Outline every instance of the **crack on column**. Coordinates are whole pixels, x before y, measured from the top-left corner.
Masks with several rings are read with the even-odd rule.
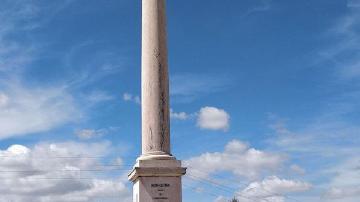
[[[166,114],[165,109],[166,111],[165,107],[167,107],[166,102],[167,104],[167,99],[166,92],[164,92],[164,80],[162,80],[162,75],[164,74],[163,65],[161,59],[161,52],[158,48],[154,48],[154,56],[156,59],[158,63],[157,69],[158,73],[158,85],[160,89],[160,95],[159,93],[160,98],[160,102],[158,103],[159,107],[159,113],[158,111],[159,119],[159,126],[160,132],[159,130],[160,140],[159,144],[160,148],[156,148],[161,150],[162,151],[167,152],[164,147],[165,147],[166,141],[167,129],[168,125],[165,119],[166,119],[165,114]]]
[[[166,134],[165,117],[165,111],[164,107],[162,107],[161,112],[160,110],[161,122],[161,141],[160,145],[162,150],[164,150],[165,138]],[[166,103],[166,99],[164,94],[162,91],[161,96],[161,102],[162,106],[164,106]]]
[[[150,144],[148,145],[149,147],[150,152],[153,148],[152,144],[153,142],[152,143],[153,136],[153,132],[151,127],[149,127],[150,133]]]
[[[163,80],[161,79],[162,77],[160,75],[159,79],[159,85],[161,90],[160,97],[159,107],[160,109],[159,113],[160,121],[160,133],[161,137],[160,142],[160,149],[163,151],[165,151],[164,147],[165,143],[166,130],[165,123],[165,107],[163,106],[166,106],[166,99],[163,87]],[[163,74],[162,70],[163,70],[161,62],[159,62],[158,65],[158,74],[163,76],[162,72]],[[158,55],[160,56],[160,52]]]

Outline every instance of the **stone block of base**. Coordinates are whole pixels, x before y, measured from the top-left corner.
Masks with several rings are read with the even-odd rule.
[[[133,190],[133,202],[182,202],[182,197],[181,177],[186,173],[186,168],[181,167],[181,161],[173,159],[163,160],[142,160],[138,159],[138,160],[132,171],[129,175],[129,179],[134,183]]]

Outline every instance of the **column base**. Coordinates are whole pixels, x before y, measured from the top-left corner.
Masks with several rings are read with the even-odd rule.
[[[186,168],[181,167],[181,161],[177,160],[173,157],[173,159],[161,160],[144,160],[140,157],[137,162],[132,171],[129,175],[129,180],[134,183],[133,190],[133,202],[182,202],[182,187],[181,178],[186,172]]]
[[[142,154],[137,160],[137,162],[147,160],[176,160],[176,158],[170,154],[163,152],[154,152],[150,153]]]

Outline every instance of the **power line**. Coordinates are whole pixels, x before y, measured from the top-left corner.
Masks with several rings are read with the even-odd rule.
[[[189,177],[189,175],[193,177],[190,178],[196,178],[204,182],[207,182],[214,185],[219,187],[223,187],[222,190],[226,191],[235,192],[235,195],[245,198],[251,199],[250,198],[249,196],[245,196],[241,194],[237,193],[236,194],[236,189],[232,188],[216,182],[214,182],[208,179],[197,176],[191,175],[192,174],[187,174]],[[296,199],[282,194],[278,194],[270,192],[265,189],[261,190],[262,191],[266,191],[270,194],[276,196],[282,196],[291,200],[297,201],[300,202],[300,201]],[[264,197],[253,197],[255,198],[267,201],[270,201]],[[233,191],[230,191],[231,190]]]
[[[190,179],[191,178],[196,181],[202,182],[203,183],[207,183],[211,185],[228,193],[235,194],[236,196],[244,198],[250,200],[254,201],[255,200],[253,198],[261,199],[257,197],[252,197],[247,196],[237,193],[236,194],[236,189],[230,187],[217,183],[213,182],[210,180],[199,177],[192,175],[190,175]],[[267,199],[260,198],[263,200],[268,201]]]
[[[204,193],[208,194],[212,196],[218,197],[218,195],[214,194],[214,193],[203,190],[199,193]],[[184,186],[193,190],[196,192],[198,192],[197,188],[195,187],[190,186],[190,185],[183,184],[183,186]]]
[[[300,202],[298,199],[288,196],[288,195],[275,192],[272,192],[264,188],[261,190],[259,190],[265,192],[271,195],[278,196],[282,196],[288,199],[295,201]],[[244,183],[231,179],[226,179],[229,181],[235,182],[236,183],[241,184],[245,186],[248,186],[248,184]],[[211,174],[212,176],[216,176],[221,178],[225,178],[226,177],[215,174]],[[197,170],[196,171],[200,173],[206,174],[207,173]],[[188,166],[188,168],[192,168],[194,167]]]
[[[40,170],[42,169],[36,170],[0,170],[0,173],[25,173],[48,172],[99,172],[122,171],[131,171],[133,165],[108,164],[106,165],[99,165],[99,167],[116,167],[129,166],[129,169],[121,168],[117,168],[105,169],[101,168],[97,169],[78,169],[78,170],[64,169],[54,170],[56,169],[44,170]],[[32,159],[96,159],[103,158],[103,156],[45,156],[41,157],[29,157]],[[229,189],[233,193],[235,189],[224,185],[219,183],[214,182],[208,179],[203,178],[195,175],[187,174],[187,175],[194,179],[195,178],[204,182],[205,181],[225,191],[229,192]],[[34,178],[31,180],[89,180],[94,178]],[[282,196],[289,199],[300,202],[300,201],[294,198],[287,196],[287,195],[274,192],[270,192],[270,191],[263,188],[260,190],[272,195]],[[22,157],[26,156],[0,156],[0,158],[7,158]],[[242,183],[238,181],[231,179],[226,179],[231,181],[248,186],[248,184]],[[237,193],[238,196],[242,197],[250,199],[249,197]],[[215,174],[211,175],[216,176],[223,178],[225,177]],[[1,179],[14,179],[7,176],[7,178],[0,178]],[[268,200],[264,198],[261,199],[268,201]],[[201,173],[201,171],[197,170],[196,171]],[[190,165],[188,168],[192,168]],[[202,173],[206,174],[205,172]]]

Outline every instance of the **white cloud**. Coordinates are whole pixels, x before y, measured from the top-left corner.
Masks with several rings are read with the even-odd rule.
[[[325,198],[327,199],[334,200],[338,200],[343,201],[347,199],[352,198],[358,201],[359,199],[360,201],[360,187],[358,186],[354,187],[341,187],[343,188],[334,187],[328,190],[325,194]]]
[[[126,179],[108,179],[92,172],[85,170],[106,170],[110,168],[102,164],[99,158],[75,158],[81,156],[83,157],[108,155],[110,144],[106,142],[87,144],[72,142],[65,142],[63,143],[50,144],[44,143],[35,145],[32,149],[21,145],[14,145],[5,150],[0,150],[0,169],[5,172],[0,173],[1,180],[0,187],[1,202],[11,201],[22,202],[85,202],[102,200],[107,202],[120,201],[130,201],[131,196],[129,191],[124,184]]]
[[[79,138],[83,140],[85,140],[102,137],[102,136],[107,135],[110,133],[117,131],[120,128],[118,127],[108,127],[106,128],[96,129],[84,128],[86,129],[77,130],[75,131],[75,135]]]
[[[229,202],[229,198],[228,200],[227,198],[223,196],[221,196],[217,197],[214,201],[215,202]]]
[[[62,87],[52,88],[28,88],[17,82],[9,81],[12,85],[3,90],[2,103],[4,104],[0,108],[0,139],[46,131],[66,123],[80,119],[80,113],[76,108],[75,104],[71,95]]]
[[[360,160],[358,156],[360,150],[358,144],[360,127],[356,124],[351,122],[347,119],[348,115],[352,116],[353,113],[358,112],[358,103],[359,96],[355,94],[351,94],[351,96],[339,96],[341,101],[338,103],[331,103],[329,108],[325,107],[325,112],[319,115],[308,124],[303,125],[293,130],[283,124],[282,128],[272,127],[277,135],[269,141],[275,145],[275,150],[287,152],[298,157],[298,161],[300,160],[303,165],[316,165],[320,166],[320,170],[312,170],[311,173],[312,180],[317,181],[326,178],[327,182],[320,185],[321,187],[315,187],[318,193],[323,193],[325,198],[322,200],[341,202],[355,202],[360,200],[360,195],[356,193],[356,188],[360,186],[359,180],[360,176],[359,167],[360,169]],[[297,173],[302,174],[303,170],[294,165],[289,168]],[[327,162],[326,168],[323,168],[322,162]],[[324,193],[324,189],[328,191]]]
[[[270,125],[269,123],[269,127],[275,131],[278,135],[282,135],[284,136],[289,135],[293,135],[291,131],[287,128],[286,123],[287,120],[279,118],[274,114],[269,113],[268,116],[269,120],[273,122]]]
[[[358,52],[358,48],[360,44],[360,35],[359,31],[360,23],[360,0],[349,0],[347,4],[348,8],[346,15],[339,19],[335,24],[330,30],[329,34],[334,37],[334,41],[328,42],[332,45],[324,49],[320,53],[321,58],[333,63],[335,67],[336,76],[345,81],[352,81],[360,79],[360,55]]]
[[[347,158],[337,165],[325,171],[334,175],[334,177],[331,182],[331,185],[336,186],[341,186],[345,187],[356,186],[360,187],[360,181],[357,179],[360,179],[360,157],[355,153],[354,152],[353,156]]]
[[[132,95],[128,93],[124,93],[123,96],[124,101],[131,101],[132,99]]]
[[[306,173],[305,169],[304,169],[301,167],[297,165],[294,164],[290,166],[290,169],[294,172],[298,174],[303,175]]]
[[[141,100],[139,96],[130,94],[131,93],[124,93],[123,96],[123,100],[129,102],[133,102],[137,104],[141,105]]]
[[[39,87],[26,83],[22,77],[32,61],[36,58],[37,47],[40,43],[34,43],[31,41],[15,40],[19,37],[13,37],[14,35],[36,27],[38,22],[41,11],[44,11],[37,2],[25,2],[17,0],[7,0],[2,2],[0,10],[0,24],[2,25],[0,29],[0,71],[1,75],[0,84],[0,139],[46,131],[78,119],[80,114],[74,103],[73,98],[64,86]],[[47,19],[55,14],[60,5],[68,4],[66,3],[58,3],[54,4],[50,3],[46,9]]]
[[[85,139],[83,140],[90,139],[100,137],[107,133],[107,130],[103,129],[98,130],[90,129],[81,129],[83,130],[79,130],[74,133],[81,139]]]
[[[187,120],[190,116],[190,115],[184,112],[174,112],[173,109],[170,109],[170,117],[174,119],[183,120]]]
[[[93,103],[96,103],[108,101],[114,99],[114,97],[105,92],[101,91],[94,91],[92,92],[88,95],[86,97],[87,100]]]
[[[190,158],[184,162],[188,168],[188,172],[190,175],[194,175],[202,177],[207,177],[214,173],[225,171],[230,172],[240,177],[246,177],[251,179],[258,178],[261,174],[271,172],[277,170],[282,163],[284,162],[285,158],[280,155],[269,153],[251,148],[246,144],[242,142],[237,140],[233,140],[227,144],[223,152],[205,153],[199,156]]]
[[[343,201],[360,201],[360,157],[355,153],[354,156],[349,157],[337,165],[324,171],[324,173],[333,176],[329,184],[329,187],[324,196],[327,199]]]
[[[282,121],[281,128],[273,127],[274,124],[270,124],[270,128],[274,130],[276,136],[268,141],[273,144],[279,149],[288,152],[300,152],[304,154],[318,155],[323,157],[348,155],[352,155],[356,146],[356,141],[359,140],[359,135],[360,127],[357,125],[347,121],[343,118],[347,115],[358,111],[358,98],[354,98],[348,99],[349,103],[345,102],[338,103],[339,107],[333,103],[329,104],[330,108],[325,108],[325,112],[319,115],[313,120],[307,124],[293,130],[290,128]],[[349,143],[347,148],[337,144],[345,138],[349,138],[355,141]],[[354,104],[350,102],[356,102]],[[306,147],[302,146],[306,144]],[[332,152],[336,150],[338,152]]]
[[[229,129],[230,123],[230,116],[225,110],[216,108],[214,107],[205,107],[201,108],[198,115],[197,124],[201,129],[216,130],[221,130],[226,131]]]
[[[2,93],[0,93],[0,107],[4,107],[8,104],[9,100],[8,96],[6,94]]]
[[[249,198],[249,200],[244,199],[243,201],[252,201],[255,199],[260,202],[285,202],[284,195],[289,193],[302,192],[309,190],[312,186],[308,183],[299,181],[281,179],[275,176],[267,177],[267,178],[260,182],[253,182],[247,187],[243,190],[238,193],[241,196]]]
[[[261,3],[260,4],[250,9],[244,14],[243,13],[243,17],[246,17],[250,15],[255,13],[267,11],[271,9],[271,0],[263,0],[259,2]]]

